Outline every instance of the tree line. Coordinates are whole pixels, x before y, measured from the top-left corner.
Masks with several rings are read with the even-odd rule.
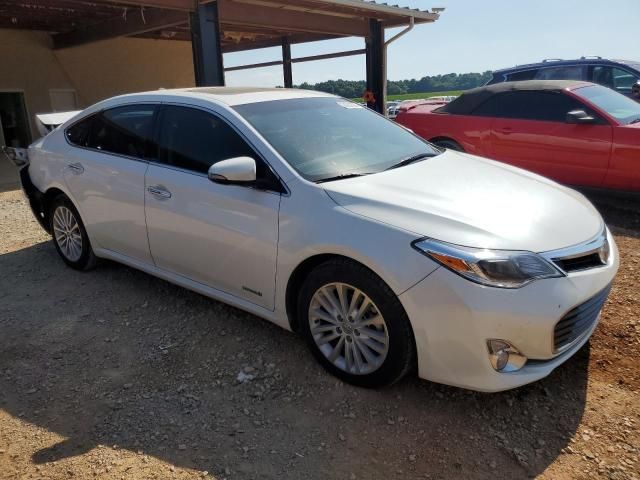
[[[491,71],[486,71],[482,73],[465,73],[461,74],[453,73],[431,76],[425,76],[419,79],[401,80],[397,81],[389,80],[387,84],[387,94],[392,95],[460,90],[464,90],[484,85],[491,77]],[[297,88],[315,90],[331,93],[348,98],[354,98],[361,97],[366,88],[366,84],[364,80],[357,81],[338,79],[311,84],[306,82],[293,87]]]

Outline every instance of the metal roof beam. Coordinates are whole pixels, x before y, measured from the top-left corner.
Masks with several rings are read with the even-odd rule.
[[[52,35],[54,49],[67,48],[116,37],[135,35],[188,23],[188,17],[187,12],[132,9],[126,17],[118,16],[97,24],[84,26],[74,31]]]
[[[285,63],[299,63],[322,60],[338,58],[349,56],[361,55],[366,53],[366,49],[360,49],[354,50],[317,55],[294,58],[286,60],[285,59],[281,60],[242,65],[224,68],[225,71],[234,71],[282,65]]]
[[[227,25],[241,25],[277,29],[293,32],[300,32],[347,36],[366,36],[368,32],[368,25],[365,21],[356,18],[352,19],[318,14],[310,14],[302,12],[255,5],[248,6],[231,0],[218,0],[221,23]]]
[[[150,7],[184,11],[186,12],[195,10],[196,0],[92,0],[86,3],[109,5],[117,4],[118,5],[127,5],[135,7]]]
[[[270,39],[250,41],[244,41],[236,43],[224,43],[222,47],[223,53],[228,53],[281,46],[281,37],[275,37]],[[329,35],[307,34],[299,34],[289,36],[289,40],[291,44],[303,43],[334,39],[339,37]]]

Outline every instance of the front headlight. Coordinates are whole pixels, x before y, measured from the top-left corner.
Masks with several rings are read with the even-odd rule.
[[[474,282],[489,286],[503,288],[519,288],[536,279],[565,276],[565,275],[552,264],[539,255],[531,252],[481,249],[460,246],[430,239],[423,239],[412,243],[413,247],[455,273]]]

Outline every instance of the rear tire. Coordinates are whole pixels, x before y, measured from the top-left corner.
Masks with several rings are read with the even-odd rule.
[[[464,151],[463,147],[453,140],[447,139],[440,139],[442,140],[437,140],[433,142],[432,143],[440,147],[451,150],[462,152],[464,152]]]
[[[312,353],[328,372],[345,381],[358,386],[372,388],[390,385],[400,380],[413,368],[416,362],[416,351],[413,333],[408,317],[396,295],[378,276],[362,265],[347,259],[332,259],[316,267],[304,281],[298,299],[298,316],[302,333]]]
[[[85,228],[81,218],[77,210],[70,200],[64,195],[59,195],[52,202],[49,214],[50,228],[53,238],[54,245],[58,253],[67,265],[77,270],[89,270],[95,267],[97,263],[97,258],[93,251]]]

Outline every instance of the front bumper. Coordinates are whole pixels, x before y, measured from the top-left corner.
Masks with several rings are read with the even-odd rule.
[[[597,325],[597,321],[574,343],[560,354],[554,353],[554,326],[566,313],[603,290],[612,282],[619,266],[619,255],[614,240],[610,237],[611,252],[607,265],[569,274],[567,277],[538,280],[518,289],[502,289],[483,286],[469,281],[441,267],[399,297],[412,323],[417,347],[419,376],[424,379],[474,390],[492,392],[510,389],[544,378],[569,358],[587,342]],[[503,373],[495,371],[490,364],[486,342],[489,338],[507,340],[529,359],[523,368],[515,372]]]

